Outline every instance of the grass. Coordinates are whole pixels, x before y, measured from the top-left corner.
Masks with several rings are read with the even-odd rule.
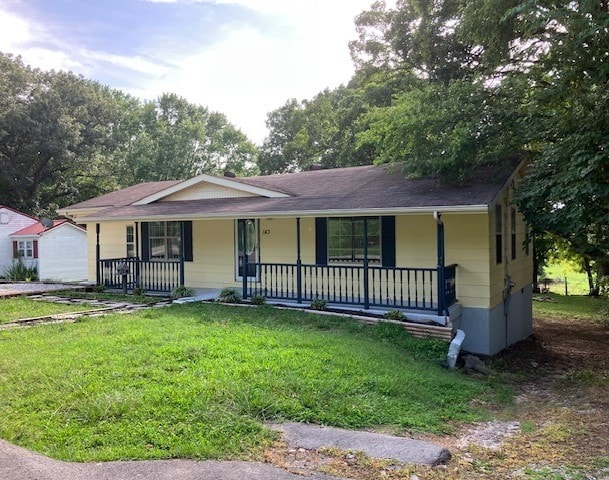
[[[80,322],[0,332],[0,437],[58,459],[80,461],[163,458],[259,458],[275,436],[262,422],[285,419],[351,428],[380,428],[398,431],[446,432],[454,423],[485,418],[487,412],[479,406],[494,400],[493,388],[483,380],[474,380],[440,366],[448,345],[439,341],[415,339],[395,325],[366,326],[347,319],[260,307],[255,309],[205,304],[188,304]]]
[[[12,297],[8,298],[0,298],[0,324],[9,322],[20,319],[38,317],[48,315],[88,310],[95,308],[89,305],[63,305],[40,301],[34,301],[24,297]]]
[[[547,294],[535,294],[533,303],[534,315],[552,318],[566,318],[574,320],[592,320],[599,319],[606,311],[609,303],[606,298],[598,298],[587,296],[577,296],[573,295],[567,296],[551,293]]]
[[[565,280],[568,295],[587,295],[589,291],[588,279],[586,274],[578,269],[576,265],[571,262],[564,261],[551,264],[544,268],[544,273],[543,277],[551,279],[554,282],[549,285],[550,292],[565,295]]]

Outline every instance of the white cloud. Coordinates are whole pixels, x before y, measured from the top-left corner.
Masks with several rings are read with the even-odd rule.
[[[0,50],[11,51],[15,48],[22,45],[31,40],[33,37],[30,27],[26,21],[18,16],[6,11],[0,10]]]
[[[266,134],[265,120],[267,113],[280,106],[290,98],[310,98],[324,88],[333,88],[348,81],[354,70],[346,43],[355,37],[354,16],[371,6],[371,0],[142,0],[157,3],[198,2],[239,5],[262,13],[267,21],[277,21],[280,27],[270,32],[241,23],[227,23],[211,45],[202,45],[195,51],[166,51],[163,43],[150,36],[146,49],[132,56],[120,55],[104,51],[80,48],[64,44],[61,39],[50,37],[44,26],[7,12],[0,11],[0,50],[23,55],[25,62],[44,69],[67,69],[101,81],[116,66],[115,78],[123,78],[123,85],[118,79],[112,86],[145,98],[153,98],[164,92],[174,92],[193,102],[208,106],[227,115],[228,119],[259,144]],[[285,32],[280,38],[277,31]]]
[[[291,28],[290,35],[280,38],[268,36],[252,27],[232,25],[225,29],[221,38],[211,49],[206,48],[174,60],[178,67],[166,77],[140,86],[138,93],[151,99],[164,91],[175,91],[188,99],[225,113],[229,120],[260,144],[267,132],[265,122],[267,113],[277,108],[290,98],[307,99],[325,88],[333,88],[349,80],[354,70],[347,47],[349,40],[355,38],[354,17],[370,5],[371,0],[353,0],[347,7],[345,3],[318,0],[300,1],[270,0],[218,0],[214,3],[234,3],[282,16]]]

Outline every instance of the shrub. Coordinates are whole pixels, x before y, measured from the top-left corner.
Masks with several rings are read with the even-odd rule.
[[[136,296],[144,296],[146,292],[147,291],[143,288],[135,288],[133,291],[133,295]]]
[[[237,303],[241,300],[241,296],[237,290],[233,288],[225,288],[218,294],[218,301],[225,303]]]
[[[259,294],[256,294],[252,296],[251,299],[252,304],[257,305],[263,305],[267,302],[266,301],[265,297]]]
[[[171,293],[171,298],[177,299],[178,298],[188,297],[193,296],[194,292],[191,288],[186,287],[182,285],[173,289]]]
[[[93,287],[93,291],[96,293],[103,293],[106,291],[106,287],[103,285],[97,285]]]
[[[396,309],[397,310],[393,310],[386,312],[383,316],[384,318],[392,320],[402,321],[406,321],[407,319],[406,315],[401,311]]]
[[[35,266],[31,267],[26,266],[22,260],[23,259],[19,258],[15,261],[13,261],[12,265],[6,268],[4,274],[7,279],[14,281],[31,281],[37,279],[37,269]]]
[[[327,309],[327,301],[322,299],[314,299],[311,303],[310,307],[312,310],[316,310],[323,311]]]

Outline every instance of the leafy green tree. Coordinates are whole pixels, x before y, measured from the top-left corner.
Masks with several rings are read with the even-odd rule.
[[[0,202],[32,214],[50,214],[59,206],[90,198],[114,186],[111,170],[111,152],[115,145],[112,135],[112,126],[118,119],[118,111],[114,92],[96,83],[70,73],[60,72],[45,72],[26,67],[19,57],[0,54]]]
[[[210,112],[207,108],[193,104],[175,94],[164,94],[157,99],[143,104],[127,99],[128,106],[121,130],[118,134],[121,138],[120,157],[123,184],[128,185],[138,182],[188,178],[202,173],[221,174],[228,169],[245,176],[255,171],[256,149],[253,143],[241,132],[229,123],[223,114]]]

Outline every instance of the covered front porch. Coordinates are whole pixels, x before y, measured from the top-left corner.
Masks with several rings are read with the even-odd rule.
[[[457,265],[444,265],[444,226],[438,214],[436,218],[437,265],[427,267],[387,266],[378,251],[381,240],[370,235],[369,217],[360,217],[363,239],[357,262],[328,262],[328,252],[332,252],[330,247],[315,245],[315,250],[324,250],[326,257],[307,255],[303,262],[300,218],[293,219],[294,261],[267,261],[271,255],[260,256],[258,242],[260,229],[255,221],[235,219],[235,281],[233,287],[238,288],[245,301],[258,294],[268,300],[302,304],[308,304],[316,300],[324,300],[331,304],[365,309],[382,308],[424,312],[441,316],[456,302],[456,279]],[[136,249],[134,256],[117,258],[99,258],[99,234],[97,247],[96,270],[97,283],[108,288],[130,290],[141,289],[151,293],[168,294],[180,286],[196,287],[194,274],[187,264],[188,257],[192,257],[192,239],[188,240],[186,231],[192,231],[192,225],[185,227],[182,221],[175,259],[159,261],[138,254],[148,248],[142,238],[142,247]],[[390,235],[384,231],[395,230],[395,219],[387,230],[384,225],[391,222],[380,221],[377,216],[375,227],[383,228],[385,244]],[[316,233],[322,223],[315,218]],[[226,285],[209,283],[209,287],[221,287]],[[285,234],[281,238],[284,249],[287,239]],[[223,269],[232,270],[232,265],[224,264]],[[134,231],[136,237],[140,230],[136,223]],[[140,238],[135,238],[134,243],[140,246]],[[195,226],[195,250],[198,243]],[[385,255],[391,248],[383,246]],[[270,230],[262,229],[263,235]],[[316,244],[320,243],[317,232]],[[392,258],[395,264],[395,250]]]

